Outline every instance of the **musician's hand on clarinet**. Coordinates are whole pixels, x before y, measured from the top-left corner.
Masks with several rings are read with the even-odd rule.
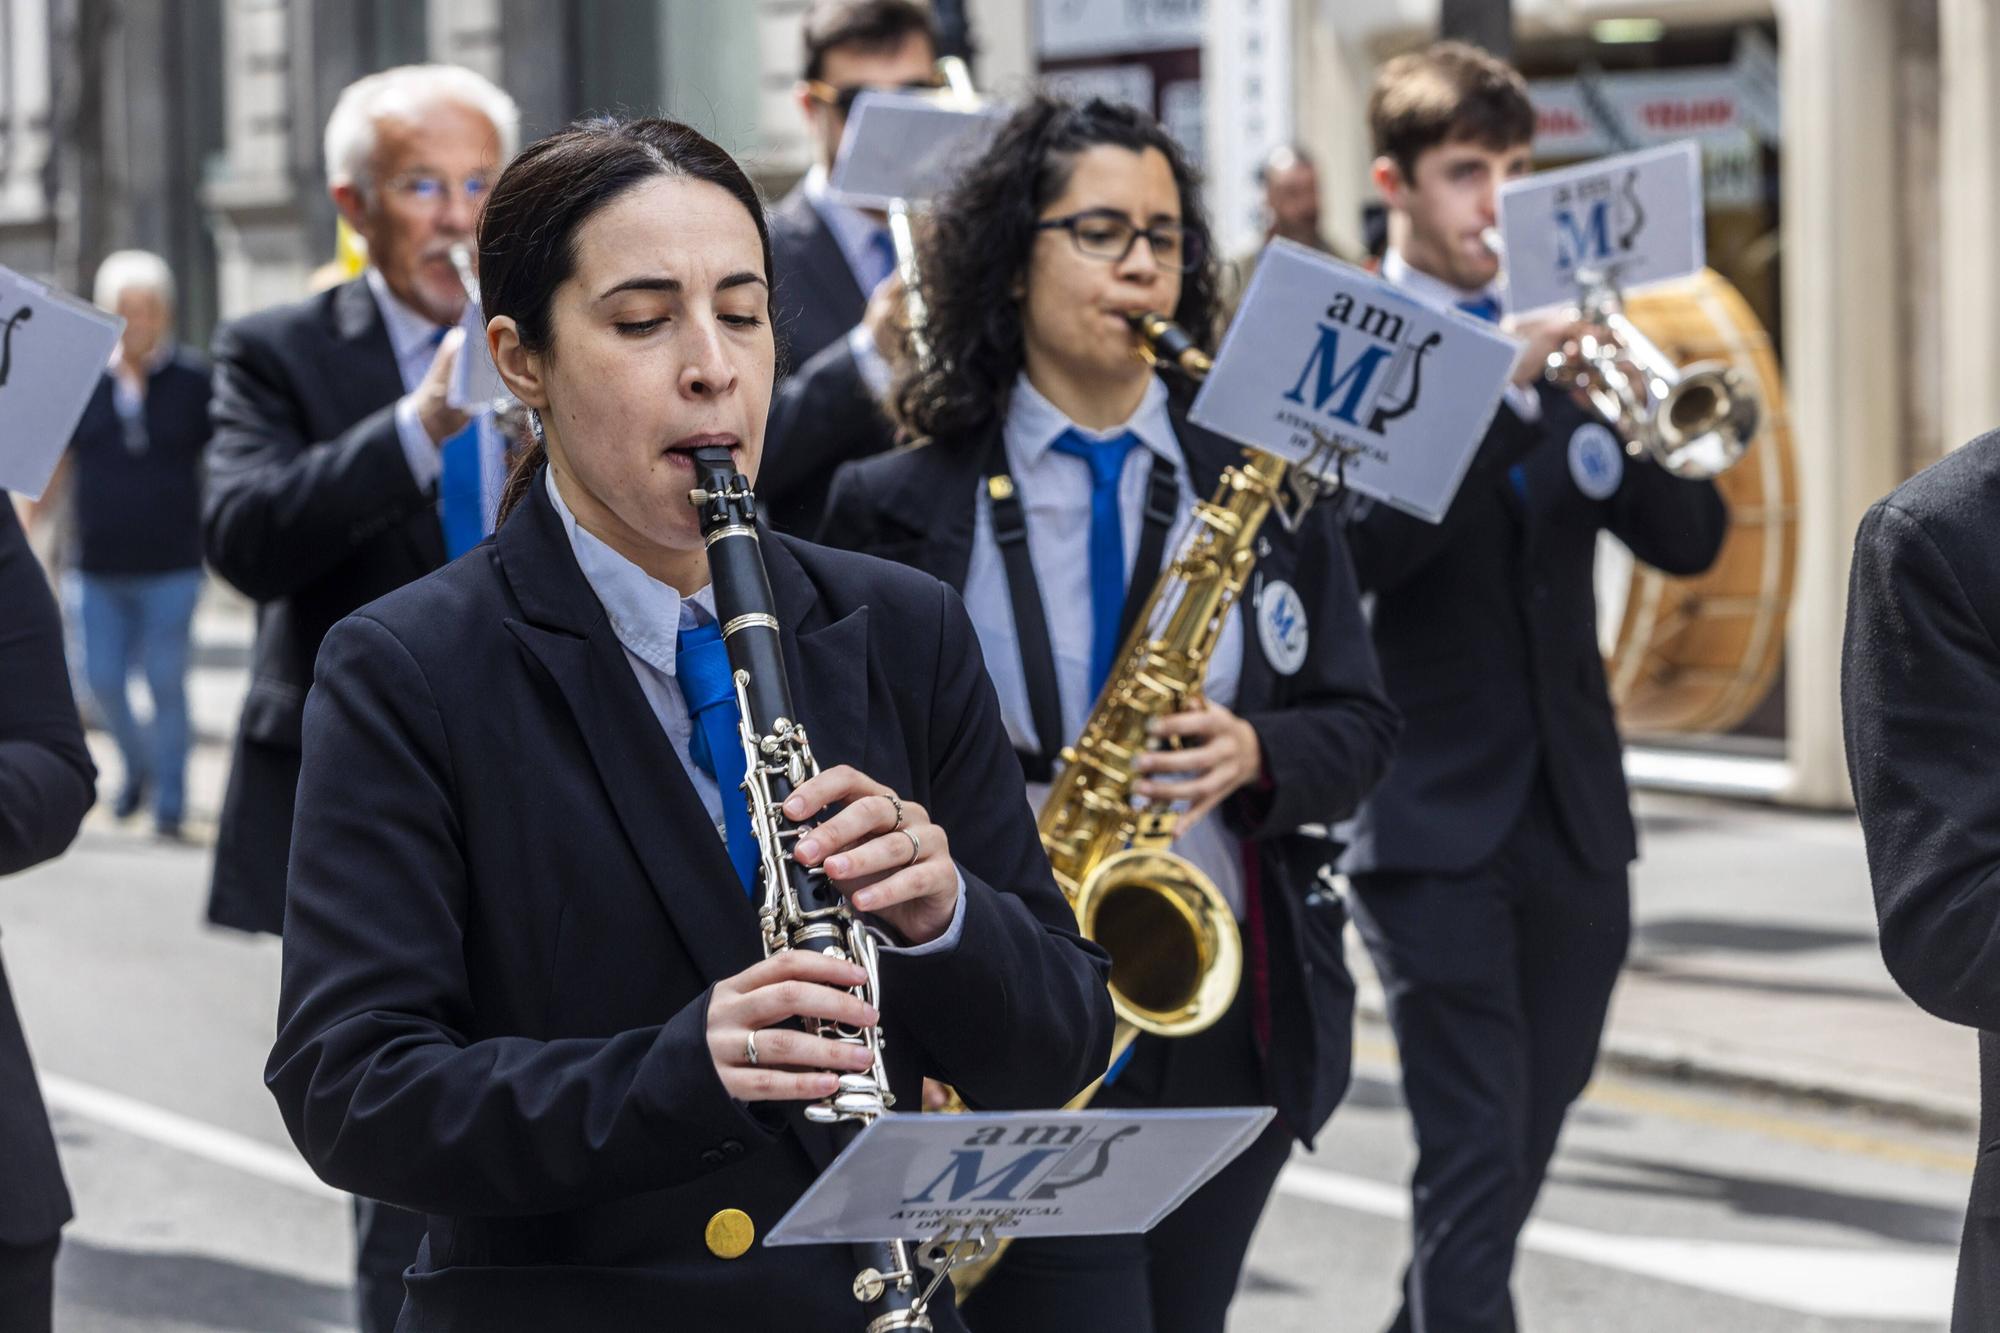
[[[1136,757],[1135,793],[1148,799],[1189,802],[1182,826],[1189,827],[1236,791],[1257,780],[1262,771],[1262,749],[1255,730],[1226,707],[1204,700],[1192,709],[1153,720],[1148,732],[1157,739],[1179,738],[1183,748],[1150,750]]]
[[[432,443],[441,446],[465,427],[471,419],[468,414],[450,404],[449,397],[455,369],[465,338],[462,328],[455,327],[448,331],[438,347],[431,364],[417,388],[413,390],[418,418]]]
[[[838,1073],[869,1070],[873,1059],[866,1046],[820,1037],[788,1024],[794,1019],[820,1019],[858,1028],[879,1022],[875,1009],[847,990],[866,981],[864,968],[805,948],[780,952],[715,985],[708,1008],[706,1033],[709,1053],[726,1091],[740,1102],[816,1100],[835,1093]]]
[[[879,919],[913,946],[933,942],[948,929],[955,910],[958,880],[945,831],[931,822],[924,808],[850,766],[842,765],[823,771],[795,790],[784,806],[784,814],[794,820],[806,820],[835,803],[844,807],[798,842],[795,853],[800,864],[822,867],[830,880],[855,908]]]

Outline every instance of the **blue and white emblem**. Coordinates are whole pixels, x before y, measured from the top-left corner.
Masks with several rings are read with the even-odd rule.
[[[1307,615],[1301,598],[1290,584],[1280,579],[1263,584],[1258,600],[1256,620],[1260,643],[1266,658],[1278,673],[1289,676],[1297,673],[1305,662],[1309,639]]]
[[[1615,435],[1601,423],[1590,422],[1578,427],[1570,437],[1568,448],[1569,470],[1578,489],[1593,500],[1602,501],[1616,493],[1622,480],[1625,463],[1625,454]]]

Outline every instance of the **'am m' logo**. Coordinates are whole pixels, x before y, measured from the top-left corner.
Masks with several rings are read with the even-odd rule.
[[[929,1203],[940,1185],[946,1185],[946,1202],[956,1202],[970,1198],[976,1201],[1014,1201],[1017,1192],[1037,1174],[1037,1169],[1049,1159],[1063,1156],[1070,1150],[1066,1147],[1052,1147],[1028,1151],[982,1176],[985,1154],[980,1150],[954,1149],[950,1164],[919,1193],[906,1199],[905,1203]]]
[[[1354,425],[1379,367],[1390,358],[1390,348],[1379,343],[1370,343],[1343,367],[1340,362],[1340,333],[1332,324],[1317,323],[1318,336],[1294,387],[1282,396],[1290,401],[1304,405],[1307,384],[1313,384],[1312,410],[1328,412],[1337,419]],[[1338,401],[1328,407],[1338,394]]]
[[[1567,274],[1581,268],[1602,268],[1610,260],[1612,252],[1610,198],[1598,198],[1585,205],[1580,220],[1576,209],[1565,207],[1556,211],[1559,268]]]

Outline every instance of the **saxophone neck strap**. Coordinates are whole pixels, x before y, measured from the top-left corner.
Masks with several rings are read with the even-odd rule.
[[[1065,735],[1054,659],[1045,610],[1029,554],[1024,514],[1018,487],[1007,465],[1002,435],[995,435],[984,470],[995,538],[1003,563],[1029,707],[1041,748],[1039,752],[1016,749],[1026,777],[1032,783],[1050,783]],[[1139,544],[1120,619],[1120,643],[1128,639],[1156,581],[1167,537],[1179,510],[1178,472],[1173,463],[1155,453],[1152,463]]]

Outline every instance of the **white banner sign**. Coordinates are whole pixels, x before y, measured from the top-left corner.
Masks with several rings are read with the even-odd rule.
[[[0,265],[0,424],[0,489],[39,499],[104,373],[124,326],[124,321]]]
[[[1379,278],[1289,241],[1276,240],[1265,253],[1189,417],[1201,426],[1298,463],[1313,451],[1319,433],[1358,450],[1343,467],[1347,487],[1432,521],[1440,520],[1492,418],[1519,353],[1519,344],[1492,324],[1463,314],[1435,311]]]
[[[1009,116],[1006,108],[997,105],[974,108],[949,105],[922,93],[867,92],[856,98],[828,184],[835,195],[855,207],[885,209],[893,202],[924,203],[949,187],[963,170],[985,151]]]
[[[1037,49],[1043,59],[1062,59],[1201,47],[1204,34],[1204,0],[1036,0]]]
[[[931,1239],[952,1226],[992,1224],[996,1233],[1020,1237],[1125,1234],[1146,1232],[1251,1143],[1276,1114],[1271,1107],[1164,1110],[885,1115],[861,1133],[766,1236],[767,1246]]]
[[[1687,276],[1704,266],[1700,152],[1694,143],[1686,142],[1509,181],[1498,195],[1499,225],[1505,246],[1508,310],[1521,313],[1576,301],[1581,273],[1604,273],[1626,290]]]

